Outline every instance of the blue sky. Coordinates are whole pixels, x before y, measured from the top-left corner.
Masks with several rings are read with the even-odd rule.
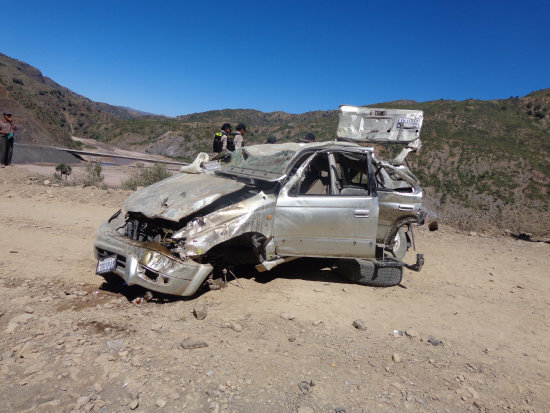
[[[32,1],[20,0],[11,4],[9,19],[3,19],[1,53],[31,64],[58,83],[90,99],[170,116],[226,108],[249,108],[267,112],[280,110],[291,113],[335,109],[342,104],[363,105],[400,99],[423,101],[439,99],[495,99],[524,95],[532,91],[550,87],[550,0],[510,1],[348,1],[161,1]]]

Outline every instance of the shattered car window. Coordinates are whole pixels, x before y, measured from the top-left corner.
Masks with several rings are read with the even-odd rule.
[[[239,148],[234,151],[231,156],[231,160],[223,166],[220,172],[227,174],[244,175],[260,179],[275,179],[281,176],[285,168],[289,162],[295,155],[295,151],[286,149],[287,150],[271,151],[262,149],[261,146],[252,146],[243,148]]]

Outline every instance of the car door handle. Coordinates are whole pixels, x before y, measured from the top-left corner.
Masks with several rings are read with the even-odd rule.
[[[412,205],[404,205],[400,204],[398,208],[399,210],[404,211],[412,211],[414,210],[414,206]]]
[[[370,211],[365,209],[356,209],[358,210],[354,210],[354,217],[357,218],[368,218],[369,216]]]

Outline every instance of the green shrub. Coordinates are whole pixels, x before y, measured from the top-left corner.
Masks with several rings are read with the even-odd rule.
[[[100,162],[92,162],[88,164],[87,163],[84,176],[82,179],[82,184],[85,186],[98,186],[104,180],[104,176],[101,175],[102,168]]]
[[[171,174],[167,169],[165,164],[156,163],[150,167],[146,167],[141,163],[137,163],[137,170],[129,179],[122,183],[121,188],[129,190],[135,190],[139,187],[144,187],[167,178],[171,176]]]
[[[22,79],[18,78],[13,78],[12,81],[17,84],[24,85],[24,83]]]
[[[66,180],[72,171],[72,167],[71,166],[64,163],[59,163],[55,168],[56,171],[60,173],[60,177],[61,179],[64,174],[66,176]]]

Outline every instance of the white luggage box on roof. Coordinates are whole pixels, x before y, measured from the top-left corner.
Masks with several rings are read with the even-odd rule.
[[[423,120],[423,111],[418,110],[389,109],[360,107],[344,105],[340,106],[339,121],[337,131],[337,137],[343,139],[350,140],[356,142],[387,143],[408,144],[418,139]]]

